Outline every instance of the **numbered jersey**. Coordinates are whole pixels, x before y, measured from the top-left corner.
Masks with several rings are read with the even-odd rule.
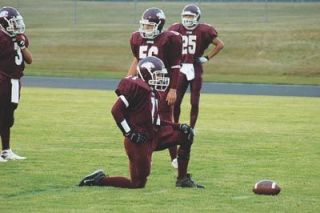
[[[123,100],[126,105],[126,110],[125,117],[130,127],[136,131],[147,132],[151,133],[154,125],[160,125],[160,119],[158,113],[158,102],[157,93],[152,92],[148,84],[139,78],[137,77],[128,76],[128,77],[122,79],[119,84],[115,91],[118,96]]]
[[[0,73],[5,75],[11,78],[20,79],[23,75],[23,71],[25,66],[23,57],[22,52],[20,48],[17,44],[16,42],[12,41],[12,38],[10,37],[1,30],[0,31]],[[25,35],[26,40],[25,44],[27,48],[29,46],[29,42],[27,37]]]
[[[168,30],[179,32],[182,36],[182,63],[194,63],[195,59],[202,56],[204,52],[212,42],[217,36],[218,34],[214,27],[210,25],[206,24],[199,24],[195,29],[191,30],[186,29],[181,23],[176,23],[171,26]]]
[[[177,32],[164,31],[155,38],[153,40],[149,40],[142,38],[139,32],[134,32],[131,37],[130,43],[132,52],[135,57],[140,60],[148,56],[156,56],[162,60],[170,75],[171,68],[179,68],[181,61],[181,52],[182,42],[181,37]]]

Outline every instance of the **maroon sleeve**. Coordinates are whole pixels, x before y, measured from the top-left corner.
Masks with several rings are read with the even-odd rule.
[[[135,87],[134,89],[134,84],[128,79],[130,79],[129,77],[121,80],[115,92],[118,95],[116,96],[121,96],[121,95],[125,97],[125,98],[128,102],[130,105],[130,101],[131,103],[133,99],[134,101],[135,91],[134,93]]]
[[[175,89],[176,89],[177,85],[180,68],[182,55],[182,38],[180,34],[178,33],[174,33],[174,36],[171,36],[170,42],[169,59],[169,67],[168,67],[170,75],[171,75],[170,84],[170,88]]]
[[[134,77],[130,76],[127,77],[122,79],[119,84],[116,90],[115,91],[118,96],[124,96],[126,104],[132,109],[133,109],[137,108],[145,103],[146,98],[151,90],[149,86],[143,81],[137,77],[133,76]]]
[[[209,25],[208,26],[208,27],[206,31],[205,42],[206,40],[207,45],[210,45],[214,39],[218,36],[218,33],[215,28]]]
[[[126,134],[126,132],[122,126],[121,123],[125,118],[126,107],[124,103],[122,102],[120,98],[119,97],[113,106],[111,112],[116,123],[119,128],[122,132],[124,134]]]
[[[133,97],[134,99],[134,93],[133,91],[135,90],[134,85],[129,79],[130,78],[125,78],[120,81],[120,82],[116,90],[115,91],[118,97],[119,97],[113,106],[111,112],[116,123],[119,128],[122,132],[124,134],[126,134],[126,132],[122,126],[121,123],[126,117],[125,117],[127,110],[127,109],[132,103],[131,104]]]
[[[175,23],[171,25],[167,30],[168,31],[174,31],[178,32],[178,25],[179,27],[178,23]]]
[[[124,103],[122,102],[120,98],[119,97],[113,106],[111,112],[113,116],[115,121],[117,122],[115,123],[119,123],[122,122],[125,118],[125,113],[126,107]]]
[[[138,45],[136,44],[137,40],[136,32],[134,33],[132,33],[130,41],[131,50],[133,55],[138,59],[139,59],[138,50]]]

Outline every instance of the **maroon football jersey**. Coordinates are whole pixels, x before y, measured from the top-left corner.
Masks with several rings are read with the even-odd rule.
[[[132,52],[135,57],[139,60],[149,56],[156,56],[162,60],[169,74],[171,81],[170,86],[172,83],[176,83],[177,79],[177,75],[175,76],[172,75],[172,69],[176,68],[180,69],[181,59],[181,53],[182,43],[181,36],[176,32],[164,31],[152,40],[146,39],[142,37],[139,32],[134,32],[131,37],[130,42]]]
[[[125,117],[130,127],[136,131],[147,132],[151,133],[153,129],[153,125],[158,125],[156,124],[160,122],[158,112],[158,101],[157,94],[153,92],[147,83],[137,77],[128,76],[128,77],[122,79],[119,84],[115,91],[118,96],[124,96],[128,104]]]
[[[20,79],[23,75],[23,71],[25,66],[23,56],[20,48],[17,44],[16,42],[12,41],[12,38],[10,37],[1,30],[0,31],[0,73],[5,75],[11,78]],[[26,39],[25,44],[26,48],[27,46],[28,48],[29,44],[28,38],[24,35]]]
[[[191,30],[186,29],[181,23],[176,23],[171,26],[168,30],[179,32],[182,36],[182,63],[194,63],[195,59],[202,56],[204,52],[212,42],[217,36],[218,34],[214,27],[210,25],[206,24],[199,24],[195,29]]]

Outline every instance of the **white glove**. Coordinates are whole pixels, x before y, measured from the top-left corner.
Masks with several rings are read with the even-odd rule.
[[[199,57],[197,60],[197,62],[201,64],[205,63],[209,60],[208,56],[201,56],[203,57]]]

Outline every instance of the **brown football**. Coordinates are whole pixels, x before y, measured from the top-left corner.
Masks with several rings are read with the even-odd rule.
[[[253,189],[253,191],[255,194],[264,195],[276,195],[280,193],[281,189],[279,185],[274,181],[270,180],[260,180],[260,181],[256,183]]]

